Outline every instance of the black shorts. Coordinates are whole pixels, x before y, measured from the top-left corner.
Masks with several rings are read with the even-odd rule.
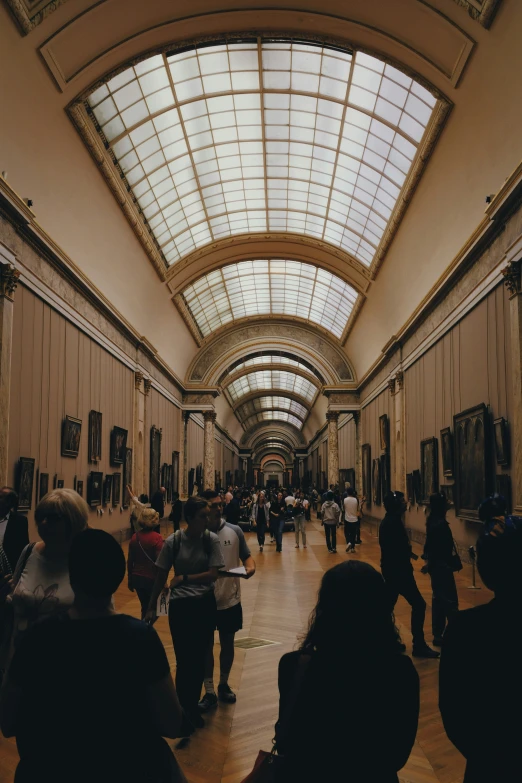
[[[218,631],[229,634],[235,633],[243,628],[243,612],[241,602],[227,609],[218,610],[217,615],[216,627]]]

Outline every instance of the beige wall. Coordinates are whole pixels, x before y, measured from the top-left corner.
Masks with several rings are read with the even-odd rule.
[[[150,427],[154,426],[162,429],[162,434],[160,466],[166,463],[170,465],[172,462],[172,452],[180,450],[179,440],[180,436],[181,418],[181,412],[179,408],[153,387],[150,392],[150,398],[147,423],[149,431],[146,435],[146,448],[150,450]],[[149,483],[148,475],[146,478],[146,487]]]
[[[380,447],[379,420],[380,416],[386,415],[390,418],[391,414],[390,395],[388,390],[386,389],[361,410],[362,441],[361,445],[369,443],[371,448],[371,461],[373,466],[373,460],[379,458],[383,452]],[[384,509],[382,505],[370,504],[371,498],[367,498],[366,508],[369,514],[379,519],[384,516]],[[391,475],[393,475],[393,459],[391,465]]]
[[[339,470],[355,468],[356,460],[356,433],[355,420],[351,417],[340,425],[338,432],[339,454]],[[357,487],[358,492],[361,490]],[[341,419],[344,419],[341,414]]]
[[[123,469],[109,464],[110,433],[114,425],[128,430],[128,446],[133,448],[132,433],[134,375],[131,371],[26,288],[19,285],[15,296],[13,330],[13,346],[9,443],[9,481],[14,484],[16,464],[21,456],[35,458],[35,470],[49,473],[50,488],[56,473],[64,478],[65,487],[73,488],[74,477],[84,481],[84,497],[87,497],[87,480],[91,469],[113,474]],[[83,420],[79,456],[75,458],[61,456],[61,442],[62,422],[66,414]],[[102,412],[102,461],[96,465],[87,462],[88,446],[88,421],[91,408]],[[121,513],[118,506],[110,515],[107,506],[101,518],[92,510],[90,524],[112,532],[128,527],[128,510]],[[33,522],[37,487],[35,478],[32,508],[28,515],[33,539],[36,534]]]

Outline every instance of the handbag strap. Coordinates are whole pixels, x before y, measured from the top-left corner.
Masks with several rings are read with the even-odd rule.
[[[136,533],[136,538],[140,547],[142,551],[149,561],[156,565],[155,561],[147,554],[143,547],[139,537],[139,533],[137,531]]]

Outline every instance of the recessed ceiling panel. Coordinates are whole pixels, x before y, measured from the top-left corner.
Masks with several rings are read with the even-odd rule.
[[[283,421],[291,424],[301,431],[303,425],[303,421],[292,414],[283,411],[273,410],[269,410],[253,415],[243,422],[243,425],[247,430],[254,425],[263,421]]]
[[[250,260],[228,265],[210,273],[184,289],[182,296],[202,336],[206,337],[224,324],[244,317],[264,315],[278,315],[299,317],[319,325],[340,339],[358,296],[356,291],[341,279],[324,270],[303,262],[284,260]]]
[[[289,232],[307,235],[343,249],[368,267],[374,259],[438,100],[414,79],[374,56],[304,43],[256,41],[190,48],[179,53],[154,55],[117,75],[90,95],[87,102],[133,193],[169,266],[206,244],[231,235],[262,232]]]
[[[240,419],[244,419],[253,414],[264,410],[275,409],[284,410],[292,413],[304,420],[308,414],[308,408],[288,397],[280,396],[262,396],[245,403],[238,408],[236,413]]]
[[[225,388],[233,402],[254,391],[270,389],[277,390],[283,390],[295,393],[309,403],[313,401],[318,390],[316,386],[305,378],[286,371],[266,370],[253,372],[234,381]]]

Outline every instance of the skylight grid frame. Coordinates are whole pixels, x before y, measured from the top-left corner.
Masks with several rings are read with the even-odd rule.
[[[257,423],[273,421],[282,421],[291,424],[299,430],[302,430],[303,423],[301,420],[289,413],[283,411],[273,410],[269,410],[261,413],[257,413],[245,420],[242,424],[246,431]]]
[[[304,421],[309,413],[309,409],[305,406],[288,397],[278,395],[274,396],[263,395],[240,405],[235,411],[238,418],[242,421],[254,414],[267,410],[275,410],[286,411],[296,416]]]
[[[335,215],[333,220],[329,219],[321,223],[321,218],[309,212],[307,213],[288,212],[288,218],[290,222],[294,221],[292,225],[287,225],[286,229],[290,232],[306,233],[310,238],[320,238],[321,231],[323,240],[343,249],[353,257],[357,258],[357,252],[362,258],[361,264],[371,267],[372,272],[376,270],[387,248],[396,229],[399,218],[406,206],[406,193],[410,193],[416,185],[420,174],[420,169],[430,153],[436,138],[449,111],[450,106],[443,96],[437,93],[431,85],[425,85],[417,73],[403,78],[413,78],[416,84],[427,90],[435,99],[431,120],[425,128],[423,140],[417,144],[417,151],[407,176],[406,182],[401,192],[401,196],[395,202],[395,206],[389,219],[376,252],[374,252],[375,248],[368,243],[368,238],[354,232],[353,228],[335,221]],[[201,223],[187,227],[180,246],[176,251],[171,246],[167,249],[168,263],[176,263],[176,254],[181,257],[190,254],[192,245],[199,248],[209,241],[206,229]],[[214,240],[223,236],[231,236],[235,233],[250,233],[266,229],[260,225],[248,225],[249,215],[227,211],[226,215],[230,217],[235,224],[230,230],[229,234],[221,232],[213,236]],[[143,214],[140,219],[140,226],[133,220],[134,227],[142,242],[151,256],[155,256],[153,260],[159,272],[158,260],[162,252],[161,247],[170,244],[163,240],[163,245],[157,244],[155,250],[151,252],[152,245],[157,242],[151,238],[150,233],[142,230]],[[92,141],[92,137],[85,125],[86,114],[84,102],[83,113],[77,111],[79,104],[77,103],[70,108],[70,112],[80,131],[86,140]],[[315,49],[321,52],[321,56],[331,56],[342,49],[346,57],[350,51],[342,47],[332,46],[333,42],[322,41],[315,44]],[[278,226],[270,228],[270,220],[266,190],[268,184],[266,156],[266,138],[263,147],[265,175],[264,181],[265,187],[265,224],[268,219],[267,229],[278,230]],[[278,92],[282,94],[282,90],[272,90],[265,88],[264,80],[260,79],[259,95],[263,98],[260,102],[261,110],[264,111],[265,105],[264,95]],[[403,67],[380,56],[375,59],[384,64],[383,68],[388,65],[404,76],[406,69]],[[257,44],[258,58],[262,51],[262,47],[270,43],[269,39],[257,38]],[[311,50],[314,46],[313,42],[303,44],[289,40],[284,43],[298,47],[306,47]],[[357,51],[353,50],[351,68],[352,72],[358,55],[365,54],[359,47]],[[155,119],[167,110],[151,111],[149,117],[140,124],[142,124],[149,119]],[[378,120],[376,113],[363,109],[359,109],[368,116]],[[201,195],[201,190],[198,186],[200,203],[208,211],[207,205]],[[333,181],[330,186],[329,201],[333,202]],[[110,180],[111,174],[103,163],[104,174]],[[228,47],[238,46],[235,40],[231,39],[227,43]],[[201,45],[195,44],[196,52],[204,52]],[[125,205],[125,209],[130,217],[131,203]],[[248,94],[247,90],[239,91],[233,94],[241,95]],[[336,97],[328,96],[324,100],[339,101]],[[137,66],[145,61],[141,59],[135,62]],[[262,122],[262,129],[265,130],[266,122]],[[168,59],[163,53],[164,63]],[[94,149],[92,143],[90,143],[90,150]],[[307,219],[303,223],[303,213]],[[102,132],[101,139],[106,141]],[[352,202],[356,203],[357,199],[352,198]],[[109,161],[111,154],[106,154]],[[205,217],[205,222],[208,228],[208,222]],[[218,93],[208,97],[216,97]],[[381,117],[378,122],[383,122]],[[200,96],[192,100],[198,100]],[[132,201],[130,195],[128,201]],[[192,172],[197,175],[197,171]],[[135,204],[132,209],[136,209]],[[276,220],[277,215],[273,215]],[[254,222],[258,219],[254,217]]]
[[[226,391],[232,403],[236,403],[244,396],[253,392],[271,390],[292,392],[303,398],[308,404],[312,404],[318,391],[318,387],[306,379],[287,371],[263,370],[257,370],[235,380],[226,386]]]

